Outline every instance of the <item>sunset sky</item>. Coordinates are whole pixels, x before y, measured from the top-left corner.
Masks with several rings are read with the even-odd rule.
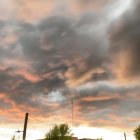
[[[106,140],[124,140],[123,134],[125,131],[129,140],[134,140],[133,133],[134,128],[140,124],[140,33],[140,0],[0,0],[0,140],[10,140],[12,135],[14,135],[16,130],[23,130],[24,114],[29,111],[29,121],[27,135],[27,140],[35,140],[43,137],[54,124],[67,123],[72,126],[72,106],[71,101],[73,101],[73,133],[80,138],[86,137],[93,138],[102,137]]]

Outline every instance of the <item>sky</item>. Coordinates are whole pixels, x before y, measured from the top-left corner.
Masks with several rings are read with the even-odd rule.
[[[14,134],[17,129],[23,130],[24,115],[27,111],[29,114],[29,118],[27,136],[27,140],[34,140],[38,138],[42,138],[54,124],[67,123],[73,128],[73,133],[80,138],[86,137],[93,138],[102,137],[106,140],[113,140],[124,139],[123,133],[126,132],[128,140],[134,140],[133,131],[140,123],[140,70],[140,1],[138,0],[0,0],[0,115],[0,139],[5,140],[10,140],[13,134],[20,138],[22,134]],[[73,102],[73,126],[72,123],[72,100]]]

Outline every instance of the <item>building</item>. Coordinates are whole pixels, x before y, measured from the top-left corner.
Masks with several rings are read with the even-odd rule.
[[[98,139],[92,139],[88,138],[84,138],[82,139],[78,139],[81,140],[100,140]]]

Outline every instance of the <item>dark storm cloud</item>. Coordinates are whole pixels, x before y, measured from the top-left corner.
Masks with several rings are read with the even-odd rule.
[[[111,43],[112,47],[111,48],[115,55],[117,54],[121,54],[120,57],[122,57],[122,63],[124,63],[124,69],[122,69],[124,77],[129,77],[137,79],[138,76],[139,78],[140,72],[140,62],[139,64],[140,58],[140,36],[140,19],[139,14],[140,10],[140,4],[138,3],[134,4],[134,5],[132,9],[125,12],[119,19],[115,21],[111,29],[110,33],[111,39]]]
[[[10,74],[17,69],[12,67],[7,69],[3,72],[1,72],[1,92],[6,92],[10,98],[12,100],[17,104],[25,105],[30,106],[34,108],[39,107],[39,104],[35,102],[32,102],[31,98],[41,93],[41,94],[45,92],[44,90],[47,89],[47,92],[51,90],[54,90],[58,88],[63,88],[65,80],[64,79],[59,77],[57,74],[60,70],[60,72],[66,71],[68,66],[64,64],[56,65],[57,61],[61,61],[64,57],[69,61],[70,58],[67,58],[67,53],[71,55],[75,54],[77,55],[75,51],[79,52],[80,51],[80,47],[79,45],[77,50],[70,43],[69,45],[69,40],[67,43],[68,36],[67,38],[66,36],[66,41],[61,38],[60,39],[60,45],[54,44],[52,53],[50,55],[50,52],[45,50],[41,48],[40,38],[36,33],[35,35],[36,31],[30,30],[28,28],[33,26],[23,26],[19,24],[18,26],[22,29],[18,30],[23,32],[19,33],[20,37],[18,43],[16,47],[20,44],[22,49],[19,51],[24,51],[19,53],[17,52],[13,54],[17,56],[20,54],[24,54],[23,55],[22,57],[29,61],[32,65],[31,66],[36,69],[35,70],[37,74],[42,74],[41,77],[43,77],[42,80],[35,83],[34,84],[26,79],[25,78],[24,76],[14,75]],[[49,72],[53,70],[54,71],[53,75],[49,79],[44,77],[45,72]],[[65,52],[61,52],[60,49],[67,46],[66,45],[68,44],[69,49]],[[80,44],[80,40],[79,35],[77,35],[73,38],[73,36],[72,38],[73,34],[69,36],[74,40],[76,40],[74,38],[77,37]],[[6,51],[11,54],[13,52],[12,48],[10,48],[6,50]],[[60,33],[64,31],[67,34],[66,26],[65,29],[57,33],[59,34],[56,35],[62,34]],[[58,31],[61,25],[60,21],[60,25],[57,27],[57,24],[53,27],[52,28],[58,28]],[[55,37],[53,38],[52,36],[52,43],[55,43]],[[57,57],[57,55],[55,60],[55,56],[58,53],[62,54],[61,55]],[[52,66],[47,65],[47,63],[54,64],[54,66],[50,67]],[[68,52],[73,48],[74,49],[72,53]],[[83,49],[80,53],[82,54],[84,53]],[[66,42],[63,46],[63,41]],[[95,62],[95,68],[97,63],[98,62]],[[52,33],[54,34],[53,37],[56,33],[56,32]],[[46,48],[47,46],[49,44],[46,44]],[[60,48],[57,49],[57,47],[61,47]],[[82,38],[84,39],[85,38],[86,40],[86,37]],[[43,70],[43,75],[42,72],[42,68]],[[56,21],[60,19],[58,17],[58,19]],[[8,57],[11,55],[7,55]],[[47,28],[48,29],[51,27]],[[37,70],[36,68],[37,65]],[[62,46],[61,45],[62,42]]]
[[[12,83],[17,83],[20,81],[22,82],[14,89],[13,94],[10,95],[12,100],[13,100],[19,104],[28,104],[34,106],[38,106],[30,100],[34,95],[47,94],[54,90],[66,88],[65,85],[66,81],[70,81],[70,84],[77,80],[81,79],[87,76],[84,74],[90,75],[88,78],[83,80],[82,83],[84,83],[89,80],[94,81],[98,80],[109,79],[110,75],[104,67],[104,63],[106,59],[108,52],[108,44],[105,31],[100,29],[101,26],[103,30],[105,25],[99,24],[103,20],[95,14],[87,13],[82,15],[79,20],[73,18],[60,15],[54,16],[49,17],[41,21],[36,25],[24,23],[17,23],[18,29],[16,31],[18,35],[18,43],[13,47],[16,48],[20,47],[19,51],[13,53],[13,54],[17,56],[19,55],[28,62],[33,70],[41,79],[35,83],[28,81],[24,76],[20,77],[16,75],[13,76],[5,75],[3,82],[7,82],[3,84]],[[100,90],[108,91],[112,92],[112,90],[101,86],[95,90],[98,90],[93,92],[91,91],[83,91],[88,94],[81,94],[77,95],[82,98],[82,96],[91,97],[91,93],[97,96]],[[13,51],[12,47],[5,50],[11,55]],[[97,70],[94,71],[97,67],[98,68],[102,69],[101,72]],[[8,90],[11,91],[11,84]],[[118,88],[115,92],[120,92]],[[11,83],[10,80],[14,80]],[[48,78],[47,73],[49,76]],[[26,100],[26,102],[23,101]]]
[[[92,81],[97,81],[102,80],[100,81],[107,80],[108,80],[112,78],[113,76],[112,77],[111,73],[107,72],[103,72],[101,73],[95,73],[92,78],[94,80]]]
[[[68,79],[70,78],[74,79],[73,78],[77,79],[82,77],[82,76],[95,68],[101,68],[107,54],[107,48],[106,46],[107,42],[103,39],[104,35],[104,33],[99,34],[100,38],[97,38],[98,35],[96,30],[94,31],[90,30],[94,24],[95,27],[98,24],[96,16],[92,16],[93,20],[89,17],[89,14],[88,14],[81,17],[80,21],[76,21],[75,19],[58,16],[51,17],[49,18],[40,25],[40,28],[45,32],[44,39],[44,50],[46,49],[47,50],[48,48],[48,52],[53,55],[53,60],[61,62],[65,61],[69,62],[71,66],[67,69],[70,69],[67,71],[69,76],[69,72],[72,77],[68,77]],[[92,21],[88,22],[85,22],[84,18],[86,18],[86,17]],[[102,42],[99,40],[102,39]],[[95,36],[96,33],[96,38]]]
[[[103,64],[106,59],[108,51],[107,41],[105,37],[105,32],[101,30],[99,34],[100,27],[97,25],[103,20],[94,14],[88,13],[80,17],[79,21],[71,17],[62,16],[60,15],[48,17],[47,19],[42,21],[37,25],[21,25],[21,29],[19,35],[20,35],[19,40],[19,44],[22,48],[23,54],[28,60],[32,65],[36,73],[40,75],[54,71],[59,72],[63,75],[65,75],[67,79],[71,83],[73,79],[79,79],[85,76],[89,71],[91,75],[84,81],[86,81],[95,74],[96,79],[100,79],[100,73],[96,70],[93,69],[100,69],[104,72]],[[73,75],[70,78],[69,75]],[[102,27],[103,25],[99,25]],[[102,80],[102,73],[101,78]]]
[[[107,115],[113,114],[117,116],[120,114],[125,118],[128,113],[130,108],[131,111],[138,111],[139,102],[136,100],[139,96],[139,86],[130,87],[130,85],[126,86],[122,85],[122,86],[113,85],[112,79],[117,80],[113,71],[120,67],[110,68],[107,62],[112,60],[117,55],[122,53],[121,57],[126,50],[127,54],[131,60],[127,61],[127,57],[125,62],[129,64],[126,70],[127,75],[135,76],[139,75],[139,24],[138,7],[129,12],[124,14],[120,19],[115,21],[116,23],[111,26],[110,32],[111,38],[110,36],[111,49],[109,53],[109,43],[106,26],[106,19],[102,15],[90,11],[90,10],[80,14],[78,18],[75,16],[64,14],[56,14],[50,15],[46,18],[34,23],[29,23],[18,21],[7,23],[0,22],[0,29],[1,31],[0,36],[5,37],[10,32],[6,30],[11,28],[16,35],[17,39],[14,43],[0,46],[0,95],[5,96],[12,102],[16,103],[16,106],[25,111],[29,108],[32,109],[33,114],[37,113],[42,116],[49,116],[56,113],[64,114],[64,110],[62,110],[72,99],[77,108],[76,118],[77,116],[77,123],[80,124],[80,120],[86,120],[86,124],[93,124],[92,119],[103,119],[104,121],[108,120]],[[85,5],[89,6],[93,2],[90,0],[86,1],[79,1],[83,7]],[[0,106],[5,109],[6,104],[8,108],[10,103],[3,102],[0,99]],[[107,2],[107,0],[103,1],[96,1],[97,7]],[[87,82],[93,82],[91,88],[86,87]],[[133,117],[138,116],[139,112],[137,113],[133,113]],[[54,94],[59,97],[58,99],[54,98]],[[69,106],[64,109],[67,110],[71,108]],[[111,56],[111,60],[108,60],[108,56]],[[96,111],[93,117],[93,110]],[[97,125],[102,125],[99,121]],[[101,83],[97,81],[106,81]],[[136,97],[131,95],[136,94]],[[110,124],[107,121],[106,124]]]

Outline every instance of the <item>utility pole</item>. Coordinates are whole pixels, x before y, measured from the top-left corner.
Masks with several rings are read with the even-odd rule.
[[[126,137],[126,133],[124,133],[124,136],[125,140],[127,140]]]
[[[27,128],[28,118],[29,113],[26,113],[25,116],[24,125],[23,136],[23,140],[27,139],[26,138],[26,132]]]

